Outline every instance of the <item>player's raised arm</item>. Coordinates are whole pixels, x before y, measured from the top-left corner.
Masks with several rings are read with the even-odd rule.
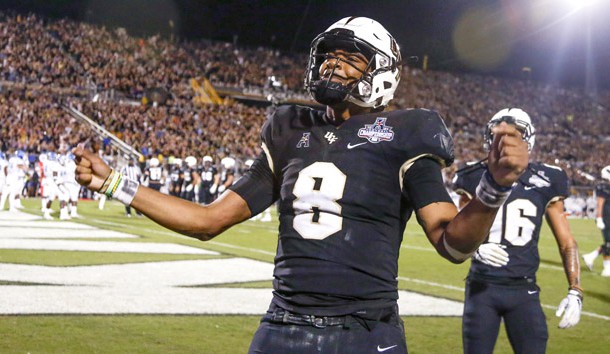
[[[203,206],[175,197],[166,195],[124,178],[117,172],[113,170],[97,155],[79,145],[74,151],[77,163],[76,172],[76,179],[78,183],[93,191],[103,193],[135,208],[159,224],[174,231],[203,240],[208,240],[234,225],[250,218],[250,209],[244,200],[237,194],[229,190],[209,205]]]
[[[526,169],[529,161],[528,146],[527,142],[523,140],[522,133],[514,126],[503,122],[492,128],[493,139],[488,156],[488,166],[478,186],[475,198],[458,213],[456,207],[449,203],[432,203],[417,210],[418,219],[430,241],[442,256],[455,263],[460,263],[468,259],[472,254],[485,239],[488,234],[498,209],[509,195],[513,184]]]

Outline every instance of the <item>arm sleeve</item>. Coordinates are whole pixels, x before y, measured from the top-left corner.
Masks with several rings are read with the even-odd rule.
[[[410,201],[415,211],[429,204],[437,202],[444,202],[453,203],[444,185],[441,170],[440,163],[431,158],[419,158],[405,173],[403,181],[403,195]]]
[[[279,194],[279,190],[276,186],[276,179],[268,164],[266,154],[263,153],[257,157],[249,170],[235,183],[228,188],[239,195],[246,201],[253,217],[268,208],[274,201],[278,199]]]

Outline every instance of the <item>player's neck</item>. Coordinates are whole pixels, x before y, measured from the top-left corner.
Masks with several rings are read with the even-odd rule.
[[[350,103],[344,102],[333,107],[327,106],[326,112],[331,122],[336,125],[339,125],[353,116],[363,114],[370,113],[372,108],[366,107],[361,107],[357,105]]]

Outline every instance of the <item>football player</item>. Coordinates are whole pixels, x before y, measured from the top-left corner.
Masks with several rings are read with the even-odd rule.
[[[603,244],[599,247],[591,252],[583,255],[583,259],[589,270],[593,271],[593,265],[596,258],[601,254],[603,255],[603,268],[601,275],[605,277],[610,277],[610,226],[610,196],[610,165],[605,167],[601,171],[602,183],[598,184],[595,189],[597,202],[596,213],[596,225],[602,232],[603,240]]]
[[[441,168],[453,162],[453,141],[441,117],[434,111],[416,109],[384,112],[399,82],[402,66],[400,50],[391,34],[379,22],[363,17],[347,17],[332,25],[312,42],[305,84],[314,99],[327,107],[325,111],[301,106],[281,106],[272,112],[262,128],[262,151],[246,174],[209,205],[203,206],[161,194],[123,177],[81,146],[74,150],[78,158],[77,181],[93,190],[99,190],[137,208],[159,224],[200,240],[209,240],[230,227],[260,213],[277,201],[279,216],[279,238],[275,261],[273,300],[255,335],[250,348],[250,353],[354,353],[407,353],[404,328],[397,309],[398,256],[406,223],[414,211],[429,240],[439,253],[451,262],[460,263],[469,258],[486,236],[499,207],[528,163],[527,145],[515,127],[505,123],[493,128],[494,138],[489,156],[487,172],[480,182],[483,190],[459,214],[443,185]]]
[[[234,158],[230,157],[226,157],[221,160],[221,166],[222,168],[219,174],[219,180],[218,193],[221,194],[229,187],[234,183],[235,179],[235,170],[234,172],[236,162]]]
[[[63,166],[63,185],[66,191],[68,198],[68,208],[71,218],[80,218],[80,215],[78,213],[78,203],[81,186],[75,181],[75,177],[74,173],[76,165],[74,161],[74,154],[69,152],[60,156],[60,162]]]
[[[216,196],[220,176],[219,176],[217,168],[213,164],[213,159],[210,155],[203,156],[203,164],[202,168],[200,172],[201,178],[201,182],[199,190],[199,202],[204,205],[210,204],[214,200]]]
[[[0,151],[0,195],[1,197],[4,192],[8,191],[8,187],[6,183],[7,179],[8,169],[8,162],[6,158],[6,154],[2,151]],[[0,206],[0,210],[3,210],[5,202],[4,200]]]
[[[28,170],[28,163],[27,154],[22,149],[17,149],[9,159],[6,168],[6,184],[2,191],[0,198],[0,210],[3,210],[7,199],[9,203],[9,210],[14,212],[21,208],[21,195],[25,184],[26,174]]]
[[[583,293],[580,283],[580,270],[577,244],[570,230],[564,211],[564,200],[569,194],[567,175],[560,167],[531,162],[527,170],[517,181],[510,195],[497,214],[488,237],[474,254],[466,284],[463,324],[463,337],[464,353],[492,353],[498,334],[502,318],[514,353],[545,353],[548,336],[546,321],[540,302],[539,289],[536,283],[536,274],[540,261],[538,246],[541,225],[545,217],[556,239],[569,285],[567,297],[560,303],[556,316],[564,315],[559,324],[560,329],[571,327],[579,323]],[[484,136],[484,146],[488,150],[494,139],[493,128],[503,123],[516,127],[521,132],[530,152],[535,142],[535,131],[528,114],[519,108],[502,109],[494,115],[487,125]],[[487,169],[487,164],[477,163],[468,166],[458,172],[455,182],[456,192],[461,195],[460,204],[461,208],[472,200],[477,193],[478,182]]]
[[[182,159],[178,158],[174,158],[170,166],[169,179],[170,184],[169,189],[170,195],[180,197],[183,183],[184,181],[184,174],[182,170]]]
[[[197,166],[197,158],[194,156],[187,156],[184,161],[185,165],[182,171],[183,179],[180,196],[181,198],[189,201],[198,202],[200,178]]]
[[[52,204],[55,199],[59,199],[60,209],[60,220],[69,220],[70,218],[67,206],[69,198],[68,192],[64,185],[64,180],[65,170],[59,161],[57,153],[53,151],[46,153],[47,157],[44,163],[45,184],[43,188],[45,194],[43,197],[46,201],[46,206],[43,212],[43,218],[47,220],[54,220],[50,213],[54,212],[51,208]]]
[[[149,161],[148,165],[145,169],[144,174],[144,178],[149,187],[155,190],[160,191],[165,182],[165,172],[163,166],[160,166],[160,162],[158,158],[152,157]]]

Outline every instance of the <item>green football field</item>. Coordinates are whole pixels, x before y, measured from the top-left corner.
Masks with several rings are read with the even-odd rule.
[[[152,314],[38,314],[6,312],[0,316],[0,353],[245,353],[259,320],[259,315],[240,316],[236,315]],[[277,223],[246,222],[205,243],[183,237],[160,227],[144,217],[125,218],[123,206],[115,202],[108,202],[103,212],[97,209],[97,202],[81,201],[78,212],[84,217],[74,221],[92,226],[142,236],[138,238],[115,240],[122,243],[173,244],[218,252],[213,254],[182,254],[39,249],[11,248],[9,242],[0,248],[0,265],[49,266],[61,270],[82,266],[137,264],[168,261],[243,258],[272,264],[277,240]],[[556,328],[559,321],[553,312],[567,292],[567,284],[554,238],[545,225],[539,245],[542,260],[538,280],[550,335],[548,353],[604,353],[610,348],[610,278],[601,278],[601,257],[596,260],[594,273],[582,266],[582,285],[586,291],[581,322],[574,328],[563,330]],[[465,275],[469,264],[454,265],[444,260],[434,252],[413,218],[406,230],[399,263],[399,289],[444,299],[462,301]],[[404,316],[409,353],[461,353],[461,317]],[[601,235],[593,220],[570,219],[571,228],[582,252],[588,252],[600,244]],[[8,279],[0,272],[0,292],[16,289],[25,289],[21,298],[14,298],[15,303],[27,303],[29,293],[38,300],[46,294],[34,293],[49,288],[37,281],[21,282]],[[222,286],[271,291],[271,281],[239,281]],[[512,353],[502,328],[495,353]],[[25,212],[40,215],[40,200],[24,200]],[[223,299],[211,297],[188,299],[193,302],[216,303]],[[11,227],[1,229],[0,242],[6,238]],[[36,234],[36,221],[32,221],[30,233]],[[62,300],[69,309],[72,300],[66,297]],[[0,307],[10,309],[11,303],[4,303]],[[249,269],[243,269],[244,280],[248,275]],[[132,299],[134,306],[139,305],[136,297]]]

